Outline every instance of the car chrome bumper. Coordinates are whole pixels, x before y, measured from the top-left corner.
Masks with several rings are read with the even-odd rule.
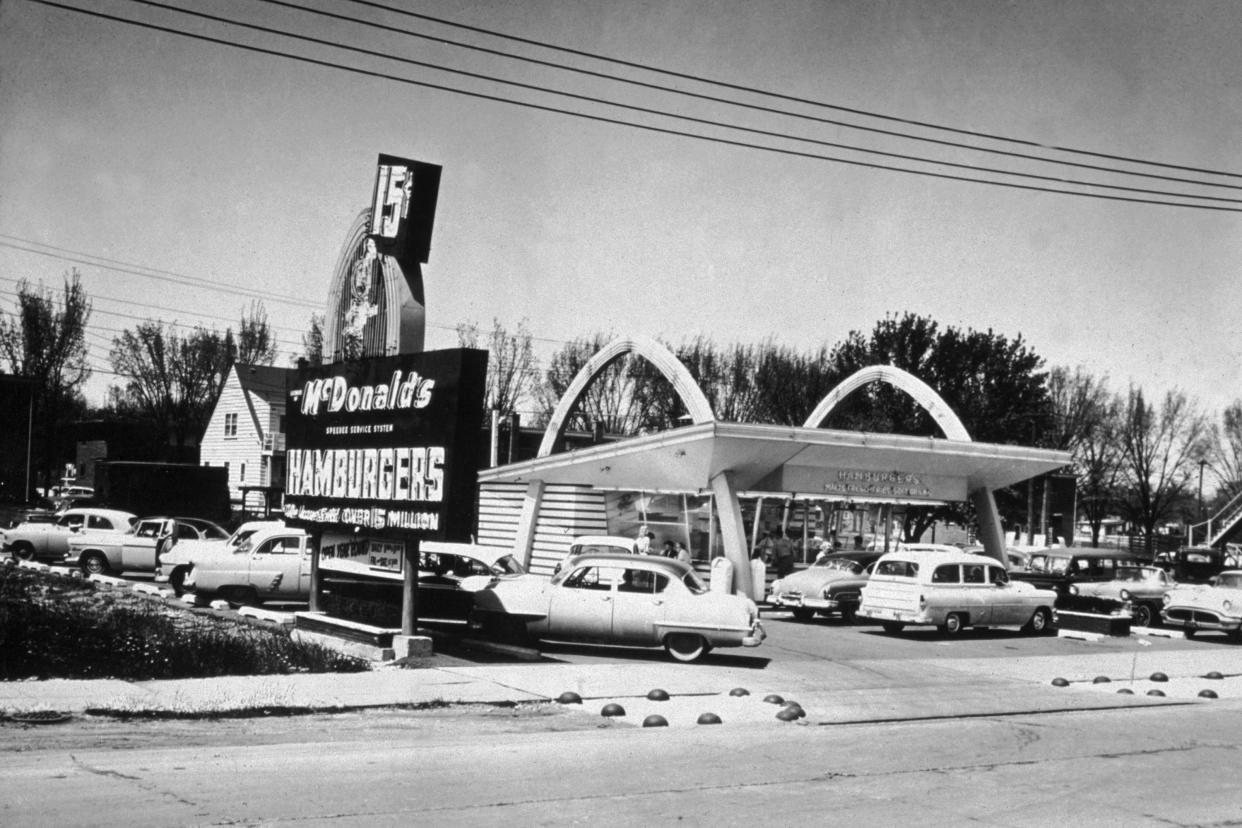
[[[911,612],[886,608],[860,607],[857,613],[862,618],[884,621],[894,621],[906,624],[923,625],[933,623],[932,619],[926,612]]]
[[[766,639],[767,635],[761,623],[756,622],[749,635],[743,637],[742,642],[742,646],[747,647],[754,647],[758,646]]]
[[[794,596],[774,595],[768,602],[779,608],[806,608],[818,610],[829,610],[838,608],[838,601],[808,596]]]
[[[1197,630],[1234,632],[1242,630],[1242,617],[1221,616],[1217,613],[1210,611],[1174,607],[1165,609],[1160,615],[1168,626]]]

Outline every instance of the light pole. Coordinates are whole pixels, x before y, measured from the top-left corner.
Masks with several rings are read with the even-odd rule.
[[[1204,519],[1203,484],[1203,478],[1204,468],[1207,462],[1204,458],[1198,461],[1199,467],[1198,490],[1199,519],[1201,523]]]

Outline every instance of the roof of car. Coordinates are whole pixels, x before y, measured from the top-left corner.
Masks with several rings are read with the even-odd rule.
[[[634,548],[636,541],[630,538],[622,536],[604,535],[584,535],[574,537],[571,542],[570,546],[587,545],[604,545],[619,546],[632,549]]]
[[[506,547],[492,547],[475,544],[434,541],[422,541],[419,547],[420,551],[441,554],[453,554],[476,559],[490,566],[500,559],[513,554],[513,550]]]
[[[579,566],[588,563],[600,565],[613,565],[621,567],[632,567],[637,564],[645,568],[670,570],[682,574],[691,567],[674,559],[661,556],[647,555],[638,555],[622,553],[586,553],[576,556],[572,559],[575,566]]]
[[[132,520],[136,520],[137,516],[129,512],[107,508],[97,507],[73,507],[57,513],[58,516],[73,514],[90,515],[107,517],[127,521]]]
[[[993,558],[951,547],[933,547],[927,545],[902,549],[887,553],[879,560],[935,560],[942,563],[989,563],[1001,566],[1001,562]]]
[[[1134,555],[1127,550],[1113,548],[1053,547],[1043,549],[1033,550],[1028,553],[1030,556],[1043,555],[1054,557],[1102,558],[1119,558],[1129,560],[1134,560]]]

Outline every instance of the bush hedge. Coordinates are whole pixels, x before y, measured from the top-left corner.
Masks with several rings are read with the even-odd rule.
[[[356,672],[369,668],[366,662],[317,645],[294,641],[286,630],[260,628],[241,621],[173,608],[123,590],[97,590],[91,582],[74,581],[9,566],[0,566],[0,679],[49,678],[111,678],[135,680],[212,677],[226,675],[260,675],[299,672]]]

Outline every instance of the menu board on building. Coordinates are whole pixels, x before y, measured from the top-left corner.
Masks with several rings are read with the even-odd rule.
[[[286,411],[287,450],[284,515],[294,525],[376,535],[393,534],[429,540],[468,541],[472,533],[487,359],[486,350],[454,349],[346,362],[299,370],[288,392]]]

